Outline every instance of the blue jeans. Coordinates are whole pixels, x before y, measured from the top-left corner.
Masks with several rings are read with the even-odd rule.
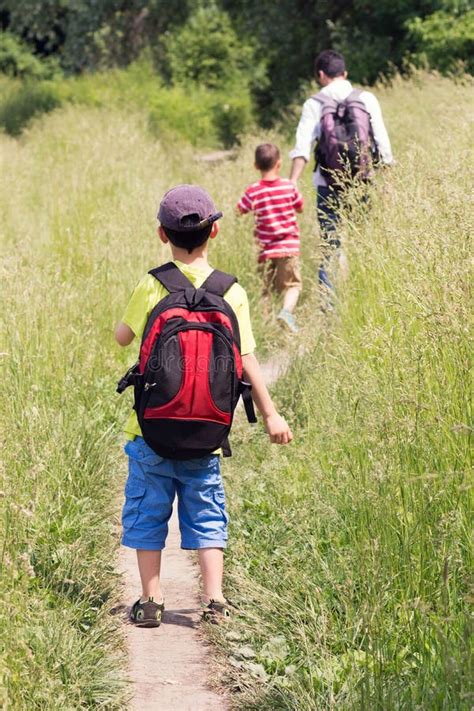
[[[146,443],[141,436],[125,444],[125,451],[129,458],[129,473],[125,489],[125,500],[122,516],[123,531],[122,544],[131,548],[145,550],[160,550],[164,548],[174,499],[178,497],[178,514],[181,536],[181,547],[187,549],[195,549],[213,547],[226,548],[228,518],[225,508],[225,496],[220,471],[220,457],[215,455],[181,461],[166,459],[155,453]]]
[[[323,259],[319,267],[318,277],[320,284],[332,290],[334,289],[328,275],[328,267],[331,260],[335,253],[341,246],[341,242],[337,235],[337,230],[340,219],[338,212],[340,204],[340,199],[339,194],[329,187],[323,186],[317,186],[317,199],[316,203],[318,220],[322,239],[324,244],[323,255]]]

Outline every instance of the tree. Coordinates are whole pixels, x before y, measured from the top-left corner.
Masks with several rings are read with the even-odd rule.
[[[199,5],[180,29],[172,33],[168,33],[165,43],[172,82],[180,84],[193,82],[209,88],[224,88],[230,85],[243,85],[247,88],[256,74],[261,76],[263,82],[265,74],[263,68],[259,66],[254,56],[254,51],[250,44],[244,42],[237,35],[227,13],[218,8],[215,2]]]
[[[421,62],[437,68],[441,71],[446,72],[455,71],[459,68],[474,74],[474,10],[452,14],[441,10],[429,16],[423,20],[418,17],[408,24],[408,29],[415,48],[412,56],[415,62]]]
[[[58,55],[64,69],[70,72],[77,72],[112,66],[124,66],[135,59],[143,48],[150,45],[155,48],[156,55],[160,57],[160,43],[164,32],[172,26],[183,24],[188,14],[188,0],[102,0],[98,2],[91,0],[3,0],[0,4],[0,12],[8,29],[29,43],[39,56]]]

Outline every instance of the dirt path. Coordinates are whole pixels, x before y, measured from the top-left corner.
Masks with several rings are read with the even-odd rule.
[[[161,626],[155,630],[138,628],[127,622],[130,606],[139,596],[140,588],[135,551],[121,546],[119,557],[119,572],[123,575],[124,585],[122,605],[126,622],[126,638],[129,656],[128,676],[132,684],[132,697],[130,707],[131,711],[227,711],[229,705],[225,696],[211,689],[209,683],[209,671],[211,667],[211,652],[198,625],[199,611],[197,567],[191,554],[180,549],[180,540],[177,517],[174,509],[170,524],[169,533],[162,563],[162,578],[166,608]],[[288,362],[288,354],[280,354],[261,365],[265,380],[268,385],[276,381],[284,371]]]
[[[126,637],[129,654],[129,664],[128,675],[133,685],[131,707],[132,711],[223,711],[229,708],[224,697],[210,689],[208,685],[209,650],[198,627],[198,588],[197,569],[190,554],[180,549],[180,540],[177,517],[173,510],[166,549],[163,554],[162,577],[166,608],[161,627],[154,629],[138,628],[127,622]],[[130,605],[141,594],[134,550],[122,547],[119,562],[125,585],[123,602],[127,606],[125,612],[128,617]]]
[[[235,150],[217,150],[204,154],[197,155],[195,159],[200,162],[211,164],[214,163],[219,163],[228,160],[236,159],[237,153]]]

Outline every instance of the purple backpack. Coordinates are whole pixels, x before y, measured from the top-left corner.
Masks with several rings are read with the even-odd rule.
[[[315,149],[316,167],[320,168],[322,174],[329,186],[336,188],[342,188],[355,179],[366,181],[371,179],[373,172],[373,166],[378,157],[378,151],[374,138],[369,114],[363,102],[360,98],[361,90],[354,89],[345,100],[339,103],[321,92],[312,97],[321,104],[320,137]]]

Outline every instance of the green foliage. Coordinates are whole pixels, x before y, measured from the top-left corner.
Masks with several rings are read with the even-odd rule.
[[[50,82],[35,83],[31,82],[21,83],[17,82],[11,83],[2,82],[5,88],[0,103],[0,125],[9,135],[17,136],[30,122],[34,118],[40,115],[51,111],[58,107],[61,103],[60,93],[54,83]]]
[[[179,87],[164,88],[149,98],[149,126],[156,137],[172,141],[183,137],[195,146],[220,146],[229,147],[237,142],[242,134],[250,128],[253,122],[251,101],[248,94],[235,97],[224,92],[211,91],[191,86],[186,89]]]
[[[3,79],[0,103],[0,124],[10,135],[19,135],[30,120],[65,103],[70,103],[96,107],[117,107],[124,111],[140,113],[148,117],[148,124],[153,136],[171,141],[184,140],[196,146],[217,147],[222,145],[228,147],[236,143],[241,135],[250,129],[254,123],[253,109],[249,91],[235,93],[230,90],[211,90],[192,84],[185,88],[180,86],[170,87],[164,85],[163,81],[153,68],[149,57],[143,56],[141,60],[134,63],[124,70],[111,70],[67,78],[57,78],[54,82],[26,83]]]
[[[15,36],[9,32],[0,32],[0,72],[9,76],[27,79],[50,79],[57,71],[57,64],[52,60],[46,61],[41,61],[31,53],[29,47]]]
[[[240,85],[244,82],[248,84],[250,76],[255,69],[252,48],[238,38],[232,26],[228,15],[211,2],[210,4],[200,5],[181,28],[167,37],[166,46],[172,81],[183,85],[193,82],[212,89]]]
[[[192,82],[220,92],[232,92],[241,96],[250,91],[261,121],[271,125],[298,94],[300,84],[312,78],[314,57],[319,51],[331,47],[345,53],[351,80],[373,84],[381,75],[390,76],[410,64],[427,65],[445,72],[462,66],[472,72],[472,8],[469,0],[322,0],[313,3],[306,0],[214,0],[210,3],[186,0],[77,0],[68,3],[64,0],[3,0],[0,4],[4,26],[17,37],[27,42],[36,56],[56,58],[65,72],[73,74],[129,66],[146,50],[165,83],[187,85]],[[241,105],[231,116],[220,117],[227,125],[224,134],[236,135],[230,123],[243,123],[234,117],[245,112]]]
[[[418,63],[423,63],[438,69],[443,72],[449,72],[463,70],[474,74],[474,9],[463,13],[454,15],[444,11],[439,11],[422,20],[419,16],[407,24],[410,36],[415,45],[414,59]]]
[[[48,0],[41,2],[34,0],[4,0],[2,4],[9,14],[9,26],[12,32],[26,38],[39,54],[46,56],[54,54],[59,56],[62,67],[71,73],[114,66],[125,66],[135,59],[145,47],[152,46],[158,59],[161,53],[161,36],[165,30],[184,21],[188,15],[187,0],[100,0],[76,0],[72,3],[65,0]]]
[[[229,13],[241,37],[253,37],[258,48],[257,56],[265,58],[268,75],[271,79],[271,86],[255,88],[261,115],[268,123],[295,98],[300,83],[312,78],[314,57],[323,49],[332,48],[342,52],[346,57],[350,78],[356,82],[373,83],[381,75],[391,75],[403,66],[406,54],[417,50],[407,29],[416,18],[422,20],[442,7],[448,14],[464,11],[469,4],[469,0],[370,0],[363,1],[321,0],[314,2],[285,0],[276,3],[271,0],[221,0],[223,6]],[[449,50],[450,37],[446,36],[446,50],[467,59],[468,45],[462,45],[453,35],[452,42],[460,49]],[[442,60],[441,54],[431,52],[434,69]]]
[[[225,147],[229,148],[239,140],[242,135],[251,128],[253,121],[253,107],[249,93],[240,93],[239,95],[225,94],[221,94],[214,103],[213,110],[213,119],[219,140]]]

